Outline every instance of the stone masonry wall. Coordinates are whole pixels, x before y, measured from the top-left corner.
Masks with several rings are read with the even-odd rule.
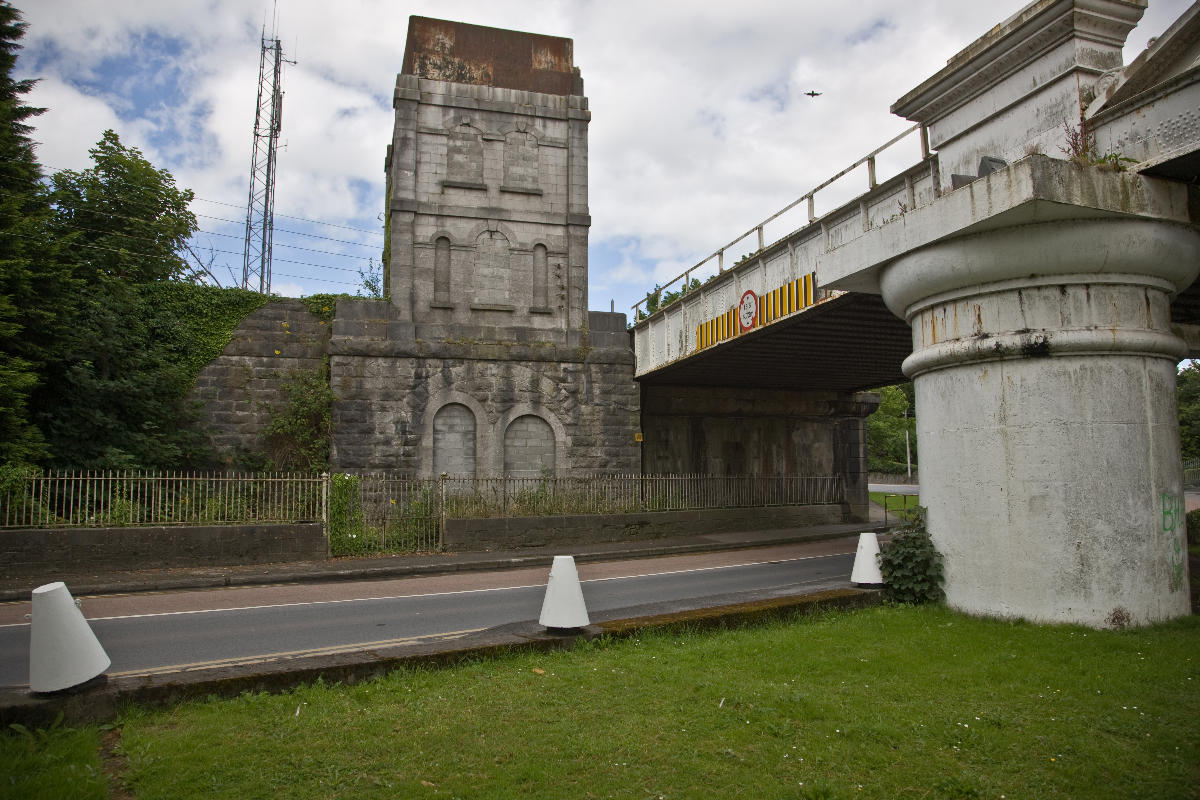
[[[549,546],[561,546],[602,542],[640,541],[675,536],[711,535],[732,532],[779,530],[842,522],[843,512],[839,505],[813,505],[809,506],[775,506],[762,508],[704,509],[691,511],[478,519],[447,519],[444,537],[447,548],[472,551]]]
[[[638,473],[639,388],[632,378],[633,358],[621,314],[591,313],[592,326],[577,348],[521,339],[487,341],[468,337],[446,341],[407,338],[407,327],[389,320],[394,311],[385,303],[345,300],[340,301],[331,348],[331,384],[335,395],[332,467],[339,470],[385,470],[430,476],[442,471],[490,476],[504,474],[507,460],[510,474]],[[499,336],[504,332],[478,329],[469,332]],[[553,450],[548,449],[545,434],[552,434]],[[506,457],[506,438],[512,447]]]
[[[865,418],[878,406],[878,395],[858,393],[776,391],[705,387],[645,386],[642,400],[643,468],[646,473],[684,473],[718,475],[841,475],[845,481],[849,520],[867,519],[868,506],[866,460]]]
[[[315,316],[298,300],[274,299],[245,318],[220,356],[202,370],[196,381],[192,397],[202,405],[201,424],[209,431],[212,443],[227,463],[232,463],[233,454],[240,450],[258,450],[261,445],[260,437],[271,416],[271,409],[287,401],[281,386],[291,372],[319,370],[327,353],[330,326]]]
[[[59,572],[77,570],[168,568],[320,560],[328,558],[328,545],[321,522],[290,524],[43,529],[6,531],[0,539],[0,563],[5,576],[44,576],[49,579]]]

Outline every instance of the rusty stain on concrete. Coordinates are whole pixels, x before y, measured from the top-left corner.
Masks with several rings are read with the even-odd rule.
[[[577,87],[573,61],[573,43],[571,39],[487,27],[458,22],[411,16],[402,69],[403,73],[428,79],[562,95],[582,94],[582,87]]]

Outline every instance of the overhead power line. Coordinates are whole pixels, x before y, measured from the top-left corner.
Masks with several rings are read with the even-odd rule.
[[[383,237],[383,232],[378,230],[373,230],[327,222],[299,216],[275,213],[275,217],[290,219],[313,224],[342,229]],[[241,206],[237,204],[214,200],[206,198],[195,197],[194,200],[228,207],[241,208]]]
[[[290,219],[316,225],[352,231],[380,237],[386,235],[380,230],[366,229],[354,226],[345,225],[293,215],[274,213],[275,217]],[[193,202],[201,202],[234,208],[245,208],[244,204],[234,203],[197,196],[192,197]],[[41,167],[54,173],[66,171],[80,172],[81,171],[40,163]],[[151,193],[150,189],[138,186],[125,187],[125,192],[136,193],[142,192]],[[239,225],[243,224],[243,220],[229,220],[196,213],[196,217],[203,216]],[[0,159],[0,163],[25,163],[19,159]]]

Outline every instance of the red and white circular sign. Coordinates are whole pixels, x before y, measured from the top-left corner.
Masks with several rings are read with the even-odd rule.
[[[752,329],[756,326],[758,318],[758,296],[751,290],[747,290],[743,294],[739,302],[738,309],[738,315],[741,331],[744,332]]]

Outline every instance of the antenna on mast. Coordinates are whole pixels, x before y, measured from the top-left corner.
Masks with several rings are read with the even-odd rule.
[[[274,33],[275,12],[273,7],[272,20],[273,33],[269,39],[265,32],[265,24],[261,40],[259,82],[253,137],[252,159],[245,231],[242,288],[270,294],[276,156],[281,125],[282,100],[281,77],[282,65],[285,61],[280,40]]]

